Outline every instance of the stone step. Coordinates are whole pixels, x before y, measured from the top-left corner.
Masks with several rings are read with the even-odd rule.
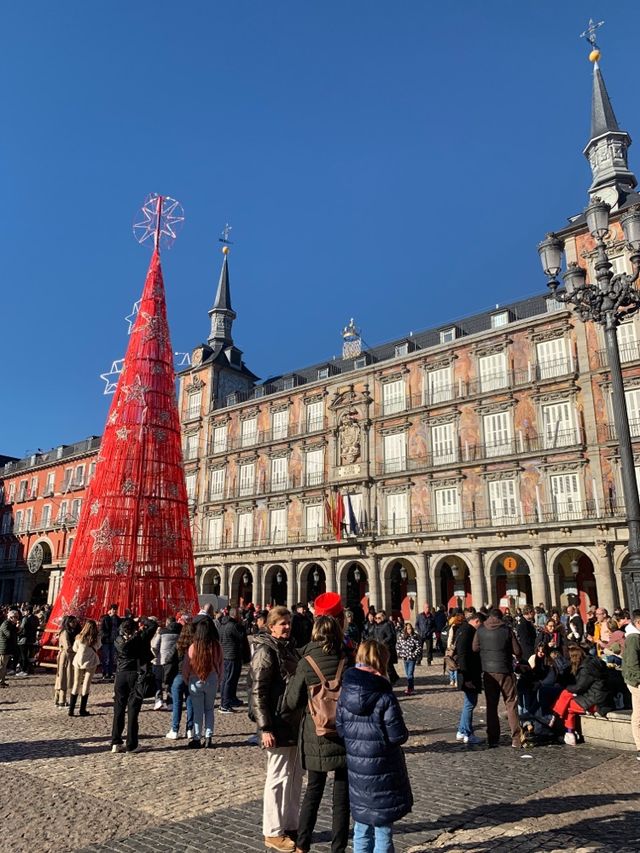
[[[636,746],[632,736],[631,721],[631,710],[611,711],[606,718],[585,715],[580,717],[581,728],[585,741],[590,744],[613,749],[627,751],[636,751]]]

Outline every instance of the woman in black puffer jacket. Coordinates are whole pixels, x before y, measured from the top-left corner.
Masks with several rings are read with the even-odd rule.
[[[331,681],[344,671],[347,663],[342,629],[335,617],[325,615],[317,618],[314,623],[310,642],[302,651],[303,656],[287,689],[285,704],[290,710],[305,709],[299,742],[302,765],[308,772],[308,782],[306,792],[301,806],[296,850],[305,853],[310,849],[312,835],[329,772],[334,772],[333,800],[332,853],[344,853],[348,844],[349,822],[349,806],[346,753],[343,741],[336,735],[318,735],[313,718],[308,710],[308,687],[320,684],[320,679],[306,658],[311,658],[326,680]]]
[[[606,664],[595,656],[587,655],[578,645],[570,645],[568,652],[571,673],[575,680],[568,690],[563,689],[552,708],[553,714],[550,724],[554,725],[558,717],[562,722],[566,731],[564,738],[566,745],[575,746],[577,742],[575,731],[578,716],[590,712],[597,712],[605,716],[613,707],[610,690],[607,685],[608,670]]]
[[[356,667],[347,671],[338,703],[336,724],[338,733],[343,737],[346,746],[351,811],[354,821],[354,850],[375,849],[392,850],[392,824],[412,810],[413,798],[405,761],[401,746],[409,737],[401,710],[390,683],[382,674],[387,672],[388,652],[385,647],[373,640],[367,640],[359,646],[356,658]]]

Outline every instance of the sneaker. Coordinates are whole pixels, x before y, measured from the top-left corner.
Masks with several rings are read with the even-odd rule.
[[[636,756],[638,761],[640,761],[640,751],[639,751]]]
[[[575,746],[577,745],[577,740],[576,736],[574,732],[566,732],[564,736],[564,742],[566,745]]]
[[[127,754],[129,754],[136,753],[140,751],[140,747],[138,744],[136,747],[129,749],[128,747],[126,750]]]
[[[164,702],[160,699],[156,699],[154,705],[154,710],[157,711],[162,709]]]
[[[21,672],[17,672],[15,677],[19,678],[22,677],[28,677],[28,673],[24,671],[19,671]]]
[[[179,739],[179,735],[177,731],[171,730],[165,735],[165,739],[175,740]]]
[[[187,744],[187,748],[192,749],[197,749],[201,748],[201,743],[199,739],[195,738],[190,740]]]
[[[245,704],[242,700],[238,699],[234,699],[230,703],[232,707],[241,707]]]
[[[461,732],[459,730],[456,734],[456,740],[459,741],[464,741],[466,736]]]
[[[473,734],[464,737],[464,743],[468,745],[477,745],[482,743],[482,739]]]
[[[256,746],[260,744],[259,743],[258,735],[252,735],[247,738],[246,744],[247,743],[248,745],[252,745]],[[640,760],[640,752],[638,755],[638,760]]]
[[[192,740],[193,738],[193,730],[191,729],[187,729],[186,733],[186,737],[188,740]]]
[[[115,754],[116,753],[121,753],[125,751],[125,746],[122,744],[113,744],[111,747],[111,752]]]
[[[296,848],[296,843],[291,839],[285,836],[275,836],[271,837],[265,836],[264,841],[265,847],[274,849],[280,851],[283,853],[293,853]]]
[[[230,708],[220,707],[219,712],[223,714],[233,714],[234,712],[233,708]]]

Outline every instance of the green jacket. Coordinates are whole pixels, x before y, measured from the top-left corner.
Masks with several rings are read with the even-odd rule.
[[[319,679],[303,657],[307,655],[311,656],[325,677],[330,680],[335,677],[339,663],[339,657],[334,654],[326,654],[319,642],[311,642],[303,649],[299,650],[301,657],[296,670],[287,687],[285,698],[285,706],[289,709],[304,709],[304,715],[299,734],[299,744],[303,768],[310,770],[327,772],[346,767],[346,751],[342,739],[337,736],[317,736],[315,728],[315,724],[308,710],[308,696],[307,685],[319,684]]]
[[[640,686],[640,632],[636,629],[631,632],[627,632],[626,635],[622,663],[622,673],[625,683],[634,687]]]

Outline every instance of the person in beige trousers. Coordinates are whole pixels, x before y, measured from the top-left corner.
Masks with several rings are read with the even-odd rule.
[[[74,716],[78,695],[80,695],[80,705],[79,716],[88,716],[87,705],[91,682],[93,676],[100,662],[98,651],[100,643],[97,623],[93,620],[87,620],[78,636],[73,643],[74,658],[73,662],[74,676],[68,711],[69,716]]]
[[[67,706],[67,697],[72,691],[74,676],[73,662],[74,658],[73,643],[80,629],[78,621],[75,616],[70,615],[63,618],[61,629],[58,635],[58,649],[56,678],[54,688],[55,706],[61,708]]]

